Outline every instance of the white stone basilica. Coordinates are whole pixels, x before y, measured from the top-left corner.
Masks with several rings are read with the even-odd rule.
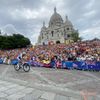
[[[54,13],[51,17],[49,22],[49,26],[47,27],[45,26],[45,22],[43,22],[43,28],[42,26],[40,34],[38,38],[38,42],[37,45],[43,45],[44,44],[55,43],[53,44],[58,43],[66,43],[67,41],[67,43],[72,41],[71,37],[71,33],[76,31],[73,27],[72,23],[70,22],[67,16],[66,17],[66,21],[64,22],[61,16],[59,16],[61,15],[57,13],[56,8],[54,8]]]

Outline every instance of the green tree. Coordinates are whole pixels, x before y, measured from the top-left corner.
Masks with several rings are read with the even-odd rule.
[[[13,34],[13,36],[0,36],[0,49],[12,49],[19,48],[26,47],[31,44],[30,40],[22,35],[20,34]]]
[[[79,37],[79,34],[76,30],[76,32],[71,33],[72,40],[75,42],[83,40],[81,39],[83,38]]]

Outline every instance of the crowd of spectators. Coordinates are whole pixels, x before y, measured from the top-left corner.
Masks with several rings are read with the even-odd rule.
[[[3,63],[10,64],[13,59],[16,59],[19,54],[23,52],[26,52],[26,58],[25,56],[26,61],[35,61],[39,63],[45,63],[47,64],[51,62],[51,61],[55,61],[58,65],[63,61],[85,61],[89,60],[92,61],[96,61],[100,62],[100,40],[96,40],[92,41],[88,41],[80,42],[69,44],[60,44],[46,45],[42,45],[31,47],[26,48],[22,48],[10,50],[0,50],[0,59],[4,60],[3,61]]]

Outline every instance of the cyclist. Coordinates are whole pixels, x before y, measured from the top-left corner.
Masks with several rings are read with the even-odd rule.
[[[26,52],[21,52],[23,53],[19,54],[17,58],[19,63],[24,63],[25,61]]]
[[[17,60],[18,58],[18,64],[16,65],[14,65],[15,70],[17,71],[21,68],[23,68],[24,71],[27,72],[30,70],[30,65],[26,62],[27,60],[26,52],[22,52],[22,53],[18,55]]]

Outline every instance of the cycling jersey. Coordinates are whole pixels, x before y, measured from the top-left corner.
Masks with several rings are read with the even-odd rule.
[[[17,59],[20,61],[22,58],[22,53],[18,55]]]

